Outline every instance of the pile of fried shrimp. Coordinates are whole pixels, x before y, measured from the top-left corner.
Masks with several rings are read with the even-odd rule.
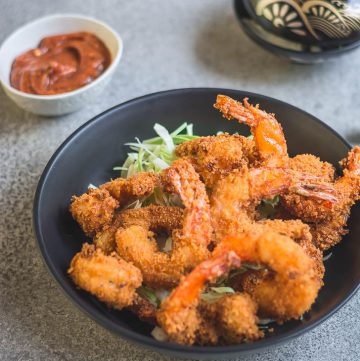
[[[323,285],[324,268],[323,253],[339,242],[347,232],[346,225],[352,205],[360,198],[360,148],[355,146],[341,162],[342,174],[336,174],[334,166],[309,153],[289,157],[282,127],[274,116],[249,103],[246,98],[241,102],[219,94],[214,106],[226,118],[249,126],[252,137],[226,133],[196,138],[178,145],[175,150],[176,160],[160,173],[142,172],[125,179],[117,178],[72,198],[69,211],[92,242],[83,244],[82,249],[71,261],[68,274],[76,285],[115,309],[128,308],[142,319],[162,329],[168,341],[186,345],[221,345],[255,341],[265,336],[261,323],[261,319],[270,319],[279,324],[300,318],[310,309]],[[154,204],[135,209],[127,207],[130,203],[150,195],[156,190],[179,198],[179,207]],[[276,196],[280,199],[271,218],[264,218],[259,210],[262,201]],[[165,296],[157,306],[139,291],[144,287],[155,291],[167,291]],[[220,283],[231,290],[210,301],[203,296]],[[159,238],[171,236],[172,246],[166,250],[160,247]]]

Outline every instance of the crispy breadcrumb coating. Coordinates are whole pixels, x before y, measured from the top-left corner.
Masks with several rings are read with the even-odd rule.
[[[118,178],[104,184],[99,187],[102,189],[106,189],[111,195],[113,197],[119,201],[121,207],[125,205],[134,200],[150,195],[154,190],[157,185],[158,180],[158,176],[154,173],[148,172],[142,172],[128,178]]]
[[[95,249],[95,246],[85,243],[80,252],[75,255],[71,262],[68,273],[76,285],[89,292],[100,300],[117,309],[121,309],[132,304],[134,300],[136,289],[142,285],[142,276],[140,270],[131,264],[125,261],[114,253],[109,256],[104,255],[100,249]]]
[[[303,248],[306,254],[307,254],[313,259],[316,272],[318,276],[321,283],[325,272],[325,268],[323,262],[323,256],[321,251],[314,245],[311,234],[309,225],[305,224],[300,220],[281,220],[278,219],[274,220],[264,220],[257,223],[257,226],[262,227],[266,231],[273,231],[281,235],[287,236],[293,240]]]
[[[317,222],[323,220],[328,216],[327,212],[324,212],[322,205],[324,202],[320,200],[312,199],[299,195],[291,191],[290,193],[282,196],[282,204],[285,208],[285,209],[298,218],[311,222]],[[333,165],[327,162],[320,161],[320,158],[310,154],[302,154],[289,159],[289,167],[293,170],[301,172],[305,174],[319,177],[318,182],[333,182],[335,175],[335,169]]]
[[[307,221],[310,225],[310,229],[313,237],[313,241],[316,246],[322,250],[326,250],[338,243],[347,232],[346,225],[350,212],[351,208],[360,197],[360,147],[354,147],[340,163],[344,167],[343,176],[336,178],[332,184],[334,188],[337,199],[336,203],[330,207],[325,203],[314,200],[300,198],[292,194],[284,197],[283,205],[295,216]],[[333,177],[333,173],[330,166],[326,165],[317,159],[311,162],[318,165],[313,169],[314,174],[326,179]],[[297,166],[304,166],[302,161],[296,161]]]
[[[216,303],[217,319],[217,323],[221,337],[225,342],[227,344],[237,344],[243,342],[248,342],[256,340],[263,337],[263,332],[258,328],[257,324],[259,320],[256,314],[258,307],[256,302],[247,294],[241,293],[230,295],[228,295],[222,298]]]
[[[181,228],[183,217],[183,209],[179,207],[162,206],[154,205],[149,205],[151,206],[137,209],[129,209],[115,214],[113,222],[97,233],[94,239],[94,243],[98,249],[100,247],[105,254],[109,254],[116,249],[115,233],[120,228],[126,228],[133,225],[138,225],[157,233],[165,233],[170,235],[173,230]]]
[[[70,206],[70,211],[73,217],[80,225],[86,235],[90,237],[94,236],[100,229],[111,222],[114,214],[115,209],[119,206],[118,201],[113,198],[107,190],[103,189],[89,189],[88,192],[78,197],[74,196],[72,198],[72,202]]]
[[[317,274],[313,259],[305,253],[304,249],[301,247],[290,238],[271,231],[266,231],[259,229],[254,229],[250,232],[248,232],[238,235],[225,238],[217,247],[212,254],[216,255],[231,250],[244,262],[252,263],[263,266],[270,271],[256,283],[253,289],[249,292],[251,296],[257,303],[259,307],[259,315],[262,317],[276,319],[279,323],[291,319],[297,319],[312,306],[322,285]]]
[[[237,134],[231,135],[226,133],[214,136],[201,137],[197,139],[183,143],[178,145],[175,152],[178,157],[185,157],[190,159],[195,169],[200,175],[207,187],[212,188],[218,180],[229,174],[232,170],[241,168],[244,162],[252,162],[256,159],[255,142],[251,139]]]

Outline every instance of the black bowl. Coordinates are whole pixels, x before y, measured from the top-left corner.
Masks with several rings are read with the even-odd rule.
[[[317,45],[323,48],[342,46],[360,41],[360,15],[357,9],[356,1],[350,0],[328,0],[304,1],[300,2],[295,0],[241,0],[249,13],[254,20],[266,30],[283,38],[309,45]]]
[[[323,62],[328,59],[343,55],[360,47],[360,38],[345,43],[343,42],[327,42],[307,43],[301,42],[295,37],[292,38],[285,36],[279,31],[271,31],[268,26],[263,25],[268,22],[261,17],[257,17],[248,2],[244,0],[234,0],[234,7],[235,13],[241,26],[244,31],[252,40],[265,49],[277,55],[291,60],[297,63],[310,64]]]
[[[219,130],[249,134],[248,128],[226,120],[212,106],[218,93],[223,93],[239,100],[248,95],[252,103],[259,103],[263,109],[276,114],[284,129],[291,155],[308,152],[319,156],[324,160],[336,164],[349,151],[349,146],[344,139],[322,122],[299,109],[280,101],[267,97],[242,91],[222,89],[181,89],[148,95],[125,103],[108,110],[86,123],[71,135],[54,154],[45,169],[39,182],[34,201],[34,226],[39,246],[48,268],[66,293],[83,311],[106,328],[129,340],[161,352],[186,357],[210,359],[228,358],[270,347],[298,336],[314,327],[326,319],[342,306],[355,292],[359,285],[360,277],[360,250],[358,246],[358,238],[360,234],[360,207],[354,207],[349,224],[351,231],[339,245],[333,248],[333,255],[326,263],[325,285],[321,290],[316,302],[303,321],[288,322],[281,326],[275,327],[275,331],[264,339],[249,344],[215,347],[186,347],[176,344],[159,342],[151,337],[150,332],[152,328],[127,311],[120,312],[110,309],[89,294],[76,288],[67,275],[67,269],[71,259],[86,239],[68,212],[69,201],[72,195],[84,193],[89,183],[100,184],[118,175],[112,171],[113,166],[121,164],[126,156],[127,148],[123,144],[137,137],[144,139],[154,136],[153,126],[156,121],[172,130],[185,121],[194,123],[195,133],[202,135],[214,134]]]

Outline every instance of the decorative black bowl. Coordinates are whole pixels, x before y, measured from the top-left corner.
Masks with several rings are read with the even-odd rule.
[[[218,93],[223,93],[239,100],[248,95],[252,103],[259,103],[266,111],[274,113],[283,126],[291,155],[302,153],[312,153],[334,164],[346,155],[350,146],[333,130],[319,120],[297,108],[283,102],[267,97],[237,90],[217,89],[180,89],[145,96],[119,105],[102,113],[82,126],[69,137],[54,154],[47,165],[39,182],[34,201],[34,227],[39,246],[44,259],[50,271],[68,296],[86,313],[104,327],[124,338],[157,351],[188,358],[217,359],[234,357],[277,345],[298,336],[320,324],[349,300],[359,286],[360,276],[360,249],[357,244],[360,233],[360,207],[354,207],[349,223],[350,232],[339,245],[333,248],[333,255],[326,263],[325,284],[310,312],[306,314],[303,321],[292,321],[276,327],[274,331],[265,338],[253,343],[228,346],[210,347],[187,347],[176,344],[156,341],[150,334],[152,327],[140,321],[128,311],[117,311],[110,309],[89,294],[76,288],[67,275],[67,269],[74,254],[80,250],[82,244],[86,239],[68,212],[69,201],[72,195],[84,192],[89,184],[100,184],[118,175],[112,171],[113,166],[121,164],[126,156],[127,148],[124,143],[133,140],[136,135],[141,139],[153,137],[153,123],[158,122],[172,130],[185,121],[194,123],[195,134],[204,135],[214,134],[219,130],[249,134],[248,128],[226,120],[212,106]]]
[[[360,46],[360,8],[357,12],[343,1],[337,0],[310,0],[306,1],[284,0],[234,0],[234,6],[235,12],[242,28],[249,37],[261,46],[274,53],[300,63],[317,63],[353,50]]]

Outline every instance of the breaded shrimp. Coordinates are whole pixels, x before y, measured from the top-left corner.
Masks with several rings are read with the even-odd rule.
[[[351,208],[360,198],[360,147],[354,147],[345,159],[340,162],[344,166],[343,176],[336,179],[334,185],[339,200],[331,210],[321,207],[321,211],[326,212],[328,216],[324,221],[316,223],[310,224],[314,242],[321,250],[326,250],[336,244],[341,240],[343,235],[347,234],[346,224],[349,217]]]
[[[87,236],[92,237],[97,232],[112,221],[115,210],[119,205],[118,201],[113,198],[107,190],[103,189],[89,189],[86,193],[78,197],[74,196],[72,198],[72,202],[70,206],[70,211],[73,217],[79,224]]]
[[[334,175],[334,168],[328,163],[320,161],[317,157],[310,155],[299,155],[292,159],[288,157],[286,142],[281,126],[273,115],[267,113],[249,104],[245,98],[244,105],[224,95],[218,95],[217,100],[214,106],[221,111],[226,118],[230,119],[234,118],[240,122],[249,125],[255,140],[258,154],[259,154],[259,165],[263,166],[278,167],[288,167],[293,170],[309,175],[318,177],[317,183],[321,186],[333,179]],[[289,211],[305,220],[318,222],[326,218],[328,213],[332,211],[332,204],[321,199],[305,199],[300,193],[296,194],[290,191],[288,195],[284,195],[283,205]],[[329,226],[321,226],[321,230],[322,236],[327,233]],[[342,229],[339,235],[338,239],[345,233]],[[329,244],[333,244],[337,241],[332,240]],[[340,221],[333,223],[338,225]]]
[[[209,253],[207,248],[210,242],[212,233],[209,202],[204,185],[200,180],[191,163],[184,159],[179,159],[171,167],[165,170],[161,176],[164,189],[178,194],[185,206],[184,215],[181,229],[172,231],[172,250],[167,253],[158,250],[157,243],[153,233],[146,224],[134,225],[124,228],[120,228],[116,233],[117,252],[126,260],[132,262],[142,270],[145,285],[155,288],[167,288],[175,286],[179,281],[182,274],[194,267],[200,262],[208,257]]]
[[[200,298],[195,312],[198,327],[195,332],[196,336],[194,342],[201,345],[218,345],[220,336],[218,324],[216,316],[217,308],[216,302],[210,303],[205,301]]]
[[[190,274],[186,276],[175,290],[161,304],[160,309],[157,314],[157,319],[159,324],[169,337],[170,340],[181,344],[191,345],[197,342],[201,344],[214,343],[221,337],[227,342],[231,343],[242,340],[252,340],[257,339],[263,336],[262,332],[257,329],[256,305],[249,297],[240,294],[225,298],[219,301],[214,305],[207,307],[199,302],[200,294],[206,282],[212,281],[225,274],[233,267],[239,267],[241,262],[234,252],[229,251],[205,261],[198,265]],[[217,321],[216,328],[209,315],[209,310]],[[240,306],[239,310],[231,308]]]
[[[299,220],[284,220],[276,219],[274,220],[264,220],[257,222],[254,227],[257,231],[268,232],[275,232],[279,234],[290,238],[302,247],[306,254],[312,258],[314,270],[320,284],[323,284],[323,278],[325,271],[322,252],[316,247],[312,241],[312,236],[310,232],[310,227],[306,224]],[[270,273],[265,269],[255,270],[251,269],[243,273],[237,275],[232,278],[230,283],[233,288],[238,291],[250,293],[251,294],[254,288],[260,280],[267,277]]]
[[[243,104],[225,95],[218,95],[214,107],[222,113],[224,117],[230,120],[233,118],[239,122],[249,125],[254,138],[261,163],[262,166],[283,167],[287,165],[287,147],[286,142],[282,128],[279,122],[275,119],[274,115],[269,114],[262,110],[249,104],[247,98],[244,99]]]
[[[145,285],[155,289],[162,288],[170,288],[176,286],[187,267],[189,256],[192,261],[190,249],[183,252],[181,247],[177,247],[173,240],[173,250],[169,253],[163,252],[159,250],[154,233],[143,227],[134,225],[126,228],[119,228],[116,233],[117,253],[126,260],[134,263],[142,272]]]
[[[312,200],[306,199],[303,196],[292,193],[283,196],[282,204],[294,217],[298,217],[310,224],[312,234],[314,243],[322,250],[326,250],[339,242],[347,232],[345,228],[350,212],[351,206],[359,199],[360,189],[360,147],[354,147],[349,153],[347,157],[341,163],[344,167],[343,176],[336,179],[332,182],[334,176],[334,172],[331,166],[316,159],[309,156],[305,158],[307,164],[304,164],[304,157],[299,156],[289,161],[293,168],[300,169],[305,169],[310,174],[323,177],[322,178],[334,187],[335,193],[334,193],[338,200],[333,206],[329,207],[326,203],[313,199]],[[313,165],[312,169],[309,163]]]
[[[150,173],[140,173],[127,179],[119,178],[101,185],[98,189],[90,189],[81,196],[72,198],[72,202],[70,206],[70,211],[73,217],[80,225],[87,236],[92,237],[105,226],[110,225],[113,218],[115,209],[126,204],[135,199],[146,196],[152,193],[158,181],[157,175]]]
[[[188,161],[183,159],[179,159],[172,164],[173,165],[162,172],[161,176],[162,186],[166,192],[178,194],[185,207],[185,212],[182,233],[177,236],[187,243],[193,242],[201,246],[207,247],[211,240],[212,230],[210,216],[210,208],[208,196],[204,185],[201,181],[192,164]]]
[[[154,190],[158,183],[158,177],[155,173],[147,172],[141,172],[130,177],[126,179],[122,178],[118,178],[114,180],[108,182],[100,186],[101,189],[106,189],[113,197],[119,201],[121,207],[137,199],[150,195]]]
[[[320,177],[324,181],[330,182],[334,181],[335,175],[335,170],[334,166],[330,163],[320,160],[320,158],[314,155],[310,154],[301,154],[289,159],[289,166],[291,169],[302,173]]]
[[[243,342],[252,342],[264,336],[263,332],[258,328],[257,324],[259,320],[257,316],[257,305],[253,299],[246,293],[225,294],[222,298],[212,303],[204,301],[200,301],[197,309],[200,322],[198,330],[196,332],[196,343],[203,345],[215,345],[219,343],[224,344],[237,344]]]
[[[126,262],[114,253],[109,256],[105,256],[100,249],[95,249],[95,246],[85,243],[82,247],[81,252],[77,253],[72,260],[69,268],[68,273],[76,285],[94,295],[100,300],[117,309],[121,309],[132,304],[134,300],[136,289],[142,285],[142,276],[140,270],[131,264]]]
[[[212,188],[218,180],[229,174],[232,170],[240,168],[244,162],[251,162],[258,157],[255,154],[255,144],[254,140],[237,134],[231,135],[226,133],[214,136],[201,137],[191,141],[188,141],[177,146],[175,152],[178,157],[186,158],[190,159],[195,169],[200,175],[205,184],[208,188]]]
[[[257,222],[256,227],[264,231],[271,231],[290,238],[293,240],[303,248],[306,254],[312,258],[314,262],[315,270],[320,282],[322,281],[325,271],[323,260],[323,254],[313,243],[309,225],[305,224],[300,220],[284,220],[276,219],[274,220],[265,220]]]
[[[259,320],[257,316],[258,305],[248,294],[242,293],[235,293],[237,294],[228,295],[219,300],[216,304],[216,317],[218,326],[221,333],[221,338],[228,344],[237,344],[245,341],[246,342],[254,341],[262,337],[263,337],[263,332],[258,328],[257,324]]]
[[[322,200],[308,199],[298,194],[291,192],[282,196],[281,199],[282,206],[289,212],[295,216],[300,218],[303,220],[311,222],[317,222],[325,219],[332,208],[325,207],[325,213]],[[289,159],[289,168],[307,174],[319,177],[319,183],[324,182],[333,182],[335,177],[335,168],[330,163],[321,161],[318,157],[310,154],[302,154]]]
[[[141,226],[144,228],[156,233],[165,233],[169,235],[171,234],[173,230],[181,228],[183,219],[183,209],[179,207],[161,206],[155,205],[151,205],[147,207],[136,209],[128,209],[115,214],[114,218],[111,224],[105,227],[99,232],[96,235],[94,239],[94,243],[96,247],[101,249],[106,255],[116,250],[115,232],[120,228],[126,228],[133,225]]]
[[[128,209],[123,211],[116,216],[116,222],[124,228],[134,225],[138,225],[157,233],[162,232],[169,234],[175,229],[180,229],[182,225],[184,213],[183,209],[179,207],[154,205],[150,205],[146,207],[135,209]]]
[[[217,247],[214,251],[214,256],[231,251],[235,252],[240,259],[245,262],[250,262],[262,265],[269,269],[267,276],[258,280],[252,289],[249,290],[252,297],[257,303],[259,307],[259,312],[261,316],[275,319],[280,323],[290,319],[298,319],[305,312],[310,309],[316,298],[319,290],[322,284],[316,274],[314,262],[305,252],[302,247],[295,243],[291,238],[272,232],[253,231],[233,236],[226,237]]]
[[[297,172],[281,168],[269,168],[265,167],[248,169],[245,165],[242,169],[234,171],[226,177],[218,182],[211,195],[211,213],[214,231],[218,241],[227,235],[232,234],[236,234],[250,228],[248,227],[254,223],[255,212],[255,208],[259,203],[261,199],[270,198],[283,193],[291,189],[302,194],[311,197],[329,200],[331,203],[335,200],[331,193],[332,188],[327,186],[323,188],[322,186],[308,187],[312,179]]]

